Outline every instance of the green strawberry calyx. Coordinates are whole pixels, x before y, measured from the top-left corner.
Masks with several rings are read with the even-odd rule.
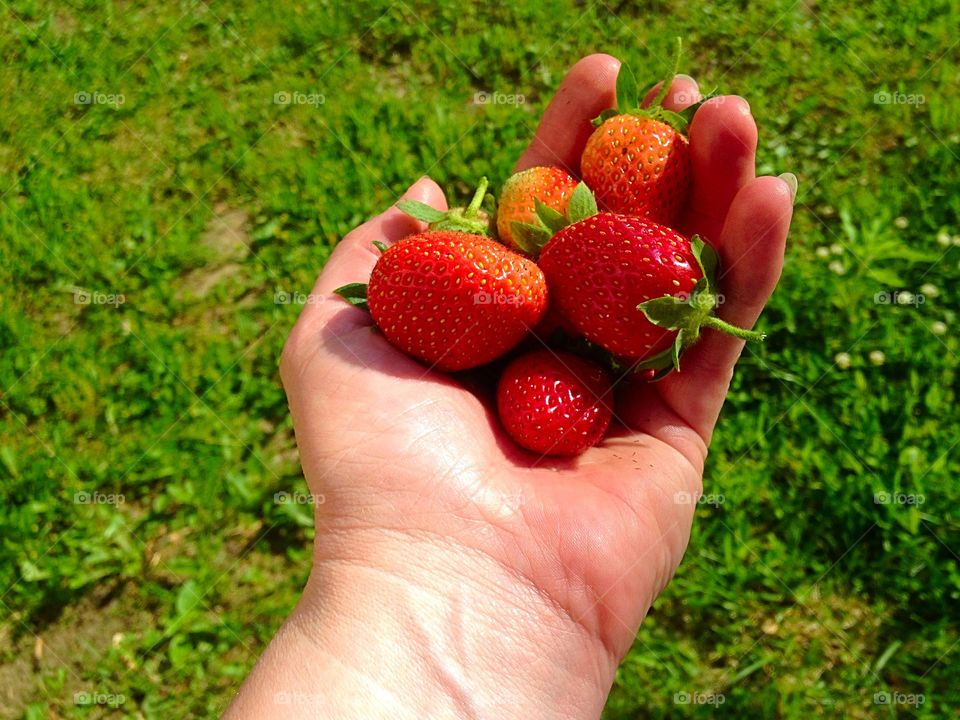
[[[539,199],[535,199],[536,217],[536,224],[514,221],[511,225],[513,240],[521,250],[531,256],[536,256],[556,232],[567,226],[596,214],[598,209],[595,197],[586,184],[581,181],[572,192],[565,215],[542,203]]]
[[[659,379],[673,370],[680,371],[680,356],[699,339],[702,328],[712,328],[741,339],[762,341],[766,336],[762,333],[737,327],[718,318],[714,313],[723,298],[716,293],[719,259],[714,249],[695,234],[691,239],[691,249],[703,275],[689,294],[685,296],[666,295],[641,303],[638,307],[650,322],[665,329],[678,331],[670,348],[636,365],[635,369],[642,370],[652,369],[657,371],[653,379]]]
[[[676,76],[681,55],[682,45],[681,38],[677,37],[673,64],[669,73],[663,80],[659,92],[649,106],[642,107],[642,101],[659,81],[655,81],[638,90],[636,78],[629,66],[622,64],[617,77],[616,86],[617,107],[604,110],[591,121],[597,128],[610,118],[622,114],[627,114],[659,121],[668,125],[681,134],[686,135],[688,128],[693,116],[702,104],[714,96],[712,92],[679,113],[664,108],[662,104]]]
[[[482,177],[472,199],[468,206],[455,208],[446,211],[442,211],[424,203],[413,200],[402,200],[396,205],[400,210],[414,218],[427,223],[430,230],[439,230],[454,231],[481,235],[491,237],[491,214],[480,208],[486,197],[493,197],[487,193],[488,184],[487,177]]]

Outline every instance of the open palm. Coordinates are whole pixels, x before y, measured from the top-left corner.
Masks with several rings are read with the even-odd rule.
[[[402,354],[371,328],[370,316],[331,294],[339,285],[366,280],[377,257],[372,241],[394,242],[424,226],[392,208],[350,233],[334,251],[287,343],[281,367],[308,485],[326,499],[317,509],[316,563],[322,563],[357,538],[377,533],[455,548],[466,559],[479,556],[503,569],[507,577],[533,591],[595,639],[614,666],[630,646],[642,618],[677,567],[687,543],[708,443],[743,342],[708,330],[685,357],[683,370],[654,385],[623,377],[617,387],[616,427],[602,444],[571,460],[538,457],[515,446],[500,428],[488,398]],[[723,264],[721,317],[746,328],[753,325],[779,276],[792,207],[792,191],[784,179],[754,176],[756,129],[745,100],[729,95],[708,101],[699,111],[690,129],[694,183],[692,198],[680,229],[688,234],[700,233],[718,250]],[[592,117],[613,104],[618,61],[608,56],[593,54],[572,67],[542,119],[533,142],[517,169],[544,164],[563,166],[576,175]],[[437,185],[424,177],[404,195],[444,210],[446,202]],[[676,79],[664,104],[675,110],[696,100],[697,87],[686,78]]]

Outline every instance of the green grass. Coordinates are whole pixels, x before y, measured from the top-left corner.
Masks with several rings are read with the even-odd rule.
[[[960,236],[960,102],[957,98],[960,6],[949,2],[652,3],[641,11],[626,3],[390,4],[143,2],[19,0],[0,9],[0,239],[0,688],[2,717],[96,717],[108,710],[77,703],[84,691],[124,697],[115,715],[152,718],[211,717],[221,709],[296,599],[309,567],[312,517],[302,506],[274,502],[277,491],[305,491],[275,365],[299,307],[275,302],[275,293],[306,293],[336,240],[425,172],[461,196],[481,173],[502,183],[566,68],[584,53],[605,51],[659,74],[675,34],[686,38],[685,68],[706,87],[746,95],[760,124],[760,172],[794,171],[800,179],[797,213],[782,284],[763,321],[771,340],[744,356],[711,452],[706,489],[724,501],[700,509],[688,555],[623,664],[606,712],[610,718],[945,717],[960,704],[960,539],[957,383]],[[923,288],[925,303],[878,304],[877,293]],[[524,105],[474,105],[478,90],[525,96]],[[876,692],[925,696],[921,707],[875,704]],[[923,495],[923,505],[877,504],[880,492]],[[874,102],[878,91],[923,96],[923,104]],[[280,92],[323,95],[311,104],[274,104]],[[76,502],[82,492],[124,496],[119,504]],[[114,96],[112,104],[76,104],[80,91]],[[681,703],[684,693],[723,704]],[[833,359],[845,351],[852,361],[845,371]]]

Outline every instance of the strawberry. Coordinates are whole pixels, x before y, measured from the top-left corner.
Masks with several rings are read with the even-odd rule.
[[[562,215],[566,213],[569,200],[579,181],[563,170],[555,167],[537,166],[512,175],[503,186],[497,206],[497,230],[500,240],[514,250],[533,256],[551,234],[550,229],[544,226],[537,214],[537,203],[541,204]]]
[[[581,158],[581,173],[583,181],[593,190],[600,206],[609,211],[648,218],[661,224],[676,226],[679,214],[686,202],[691,183],[690,151],[686,128],[699,103],[680,113],[665,110],[661,104],[673,80],[675,70],[664,81],[656,98],[648,108],[639,108],[642,96],[638,93],[633,75],[626,66],[622,66],[617,79],[617,110],[605,110],[594,122],[597,128],[588,140]]]
[[[373,269],[369,284],[354,283],[338,288],[336,292],[355,305],[367,308],[388,341],[407,353],[445,372],[465,369],[488,363],[515,347],[541,319],[547,309],[546,280],[537,265],[487,237],[461,229],[485,224],[477,211],[487,186],[484,178],[470,206],[445,213],[415,201],[404,201],[397,205],[406,212],[429,222],[431,229],[405,238],[388,248],[381,243],[375,243],[383,252]]]
[[[719,301],[714,291],[718,260],[711,247],[695,236],[691,241],[676,231],[648,220],[608,212],[593,214],[578,208],[576,215],[583,217],[557,232],[542,250],[539,263],[547,279],[552,304],[570,326],[587,339],[638,369],[679,369],[679,355],[699,338],[701,327],[711,327],[745,339],[762,339],[763,335],[731,326],[711,314]]]
[[[599,442],[610,424],[612,413],[608,403],[612,402],[610,377],[600,365],[568,353],[539,350],[520,356],[511,362],[503,372],[497,388],[497,407],[501,422],[509,435],[522,447],[544,455],[577,455]]]

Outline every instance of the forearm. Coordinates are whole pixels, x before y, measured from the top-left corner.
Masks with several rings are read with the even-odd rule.
[[[599,718],[617,663],[579,624],[534,589],[487,557],[455,546],[438,548],[435,542],[407,540],[402,542],[360,543],[350,558],[345,553],[319,558],[300,604],[275,637],[226,716],[230,718],[488,718]]]

